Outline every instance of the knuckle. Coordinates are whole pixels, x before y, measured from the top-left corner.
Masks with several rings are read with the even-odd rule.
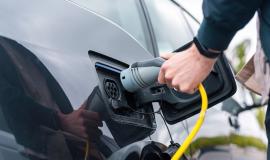
[[[165,72],[169,67],[169,64],[165,62],[162,66],[161,69],[161,70]]]
[[[165,83],[165,79],[162,77],[164,76],[160,76],[158,77],[158,81],[160,84],[164,84]]]
[[[165,79],[169,81],[172,81],[173,77],[172,74],[167,74],[169,73],[165,74]]]
[[[183,92],[188,93],[192,90],[191,89],[188,85],[184,85],[180,87],[180,90]]]
[[[164,73],[166,70],[166,69],[163,64],[160,69],[161,70],[159,71]]]
[[[158,82],[161,84],[165,83],[164,82],[162,78],[160,77],[158,77]]]
[[[175,87],[175,88],[179,86],[179,83],[177,79],[173,79],[172,82],[172,86]]]

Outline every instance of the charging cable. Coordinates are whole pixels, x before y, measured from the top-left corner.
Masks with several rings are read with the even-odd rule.
[[[85,149],[85,153],[84,160],[88,160],[89,150],[89,141],[87,140]]]
[[[183,155],[187,149],[190,145],[193,139],[196,135],[200,129],[204,121],[206,112],[208,107],[208,99],[207,94],[205,90],[205,89],[202,84],[199,84],[199,90],[201,97],[201,109],[198,120],[197,121],[194,127],[191,132],[188,136],[184,141],[183,143],[176,152],[172,158],[172,160],[180,160],[180,159]]]

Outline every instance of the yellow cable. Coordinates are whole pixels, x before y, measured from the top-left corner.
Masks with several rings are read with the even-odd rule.
[[[201,109],[198,120],[197,121],[194,127],[191,132],[180,147],[176,152],[172,158],[172,160],[180,160],[180,159],[187,149],[191,143],[194,137],[195,137],[202,125],[205,117],[206,111],[208,107],[208,99],[207,94],[202,84],[199,84],[199,91],[201,95],[201,100],[202,106],[201,104]]]
[[[88,160],[89,150],[89,142],[87,140],[86,145],[85,152],[85,156],[84,160]]]

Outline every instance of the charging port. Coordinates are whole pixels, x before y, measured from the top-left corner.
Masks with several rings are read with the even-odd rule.
[[[104,87],[105,91],[109,98],[111,98],[115,100],[119,99],[120,95],[120,93],[119,88],[117,84],[114,80],[108,79],[104,79]]]
[[[120,74],[122,70],[128,67],[128,65],[98,53],[89,50],[89,54],[92,64],[95,64],[96,73],[99,80],[98,88],[101,92],[102,98],[105,102],[104,106],[97,106],[103,108],[104,114],[106,114],[105,122],[118,145],[123,146],[143,139],[152,134],[156,130],[155,116],[151,114],[145,115],[140,113],[149,113],[153,112],[153,108],[152,103],[145,104],[138,110],[136,106],[137,102],[136,98],[133,93],[128,93],[123,87],[120,80]],[[122,128],[125,128],[124,132]]]

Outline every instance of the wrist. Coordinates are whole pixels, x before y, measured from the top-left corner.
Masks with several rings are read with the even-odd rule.
[[[209,58],[201,54],[196,45],[194,44],[192,44],[190,48],[191,50],[192,51],[188,53],[194,54],[192,56],[196,57],[197,61],[203,65],[214,65],[217,59],[218,58]]]
[[[195,36],[193,40],[193,41],[200,54],[210,59],[215,59],[219,57],[219,56],[224,52],[220,51],[214,49],[208,48],[201,44],[197,38]]]

